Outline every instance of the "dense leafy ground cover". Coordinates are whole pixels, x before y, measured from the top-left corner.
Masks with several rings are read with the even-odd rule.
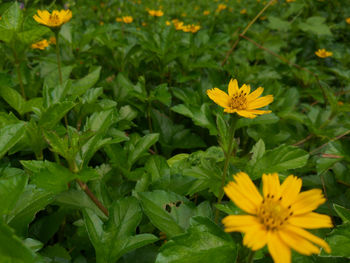
[[[168,262],[286,262],[284,246],[306,248],[305,241],[295,234],[288,236],[295,241],[277,240],[276,249],[263,247],[254,254],[243,244],[243,236],[240,232],[226,233],[222,220],[227,215],[246,214],[253,191],[248,182],[233,194],[241,192],[235,203],[223,194],[223,187],[240,171],[247,173],[257,187],[264,191],[268,181],[261,179],[264,173],[278,173],[282,183],[291,173],[302,179],[302,191],[321,188],[326,200],[325,204],[316,194],[310,197],[317,213],[329,215],[334,227],[309,230],[328,243],[331,249],[330,254],[323,250],[308,256],[292,252],[292,262],[348,262],[350,255],[350,184],[349,161],[350,106],[349,101],[350,79],[350,7],[348,0],[306,0],[284,1],[229,0],[173,1],[119,0],[99,1],[95,0],[37,1],[4,1],[0,6],[0,262],[109,262],[163,263]],[[248,118],[227,112],[208,97],[207,90],[217,87],[226,93],[231,78],[251,85],[251,89],[264,88],[262,96],[273,95],[275,100],[263,109],[272,112],[253,118]],[[40,10],[52,10],[70,9],[72,13],[60,27],[45,27],[32,18]],[[280,215],[278,201],[269,201],[266,207],[274,220]],[[304,220],[304,228],[320,221]],[[271,259],[270,252],[278,254],[278,258]],[[327,249],[323,243],[312,241]]]

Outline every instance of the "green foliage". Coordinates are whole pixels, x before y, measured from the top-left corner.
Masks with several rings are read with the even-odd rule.
[[[350,26],[347,19],[350,15],[350,7],[346,0],[328,1],[278,1],[268,6],[260,16],[253,20],[269,1],[246,0],[208,1],[119,1],[75,0],[61,1],[0,1],[0,262],[145,263],[182,262],[246,262],[249,252],[243,244],[240,233],[225,233],[220,220],[226,215],[244,213],[222,191],[224,185],[233,180],[231,176],[243,170],[259,187],[263,173],[279,173],[281,182],[289,173],[303,179],[303,191],[314,188],[323,189],[327,202],[318,208],[318,212],[332,216],[333,229],[315,230],[316,234],[327,241],[333,250],[329,255],[322,250],[319,255],[305,256],[293,252],[292,262],[328,262],[341,263],[349,261],[350,229],[350,175],[349,171],[350,87]],[[262,96],[273,94],[274,101],[262,109],[272,112],[252,119],[226,113],[208,97],[207,90],[217,88],[228,93],[228,84],[231,78],[250,85],[252,92],[261,86],[264,90]],[[51,29],[36,22],[32,17],[39,10],[59,10],[70,8],[73,18],[59,28]],[[266,247],[255,253],[254,261],[264,263],[272,262]],[[198,32],[185,32],[175,27],[176,19],[187,25],[200,25]],[[32,44],[45,39],[50,44],[42,50],[33,48]],[[319,49],[325,49],[334,53],[325,59],[314,54]],[[164,16],[154,17],[147,14],[150,9],[163,11]],[[133,16],[130,24],[118,21],[125,16]],[[58,43],[51,38],[58,35]],[[233,130],[234,136],[231,143],[230,134]],[[220,4],[227,8],[218,10]]]

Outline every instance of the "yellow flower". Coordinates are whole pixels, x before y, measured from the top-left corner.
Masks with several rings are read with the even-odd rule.
[[[246,9],[242,9],[240,12],[240,14],[246,14],[247,12],[247,10]]]
[[[172,21],[176,30],[183,30],[184,26],[184,23],[180,21],[177,19],[173,19]]]
[[[215,103],[224,108],[224,111],[228,113],[236,113],[241,116],[248,118],[255,118],[257,115],[270,113],[272,111],[266,110],[256,110],[269,104],[274,100],[273,95],[269,95],[261,97],[259,97],[262,93],[264,89],[260,87],[251,93],[250,92],[250,85],[243,84],[241,88],[238,87],[238,83],[236,79],[234,81],[232,78],[228,86],[228,94],[221,90],[217,88],[207,90],[207,94],[211,100],[213,100]]]
[[[129,24],[133,22],[133,17],[131,16],[124,16],[120,18],[118,16],[116,19],[117,22],[122,22],[128,24]]]
[[[326,201],[320,189],[313,189],[300,193],[302,184],[302,180],[292,175],[288,176],[280,186],[278,174],[264,174],[262,178],[263,188],[263,197],[259,192],[247,174],[243,172],[240,172],[234,176],[235,182],[231,182],[223,188],[227,196],[240,208],[245,211],[249,215],[229,215],[222,220],[226,232],[244,232],[243,244],[255,251],[267,245],[269,251],[275,263],[291,263],[291,248],[302,254],[309,255],[320,252],[319,246],[323,248],[328,253],[330,253],[330,246],[323,240],[303,229],[308,229],[325,228],[332,227],[332,223],[329,216],[311,212]]]
[[[171,24],[171,22],[167,20],[166,22],[165,22],[167,26],[170,26]]]
[[[287,3],[294,2],[296,1],[294,0],[286,0]]]
[[[164,15],[163,11],[159,10],[148,10],[149,15],[152,16],[156,17],[160,17]]]
[[[195,33],[200,30],[201,26],[200,28],[200,25],[190,24],[192,25],[187,25],[182,27],[182,30],[185,32],[190,32]]]
[[[205,10],[204,12],[203,10],[203,15],[209,15],[210,13],[210,11],[209,10]]]
[[[34,20],[43,25],[54,28],[57,28],[61,26],[72,18],[72,13],[69,9],[67,10],[60,10],[62,11],[54,10],[51,15],[47,10],[37,10],[37,14],[33,15]]]
[[[346,23],[350,24],[350,17],[349,17],[347,18],[346,19]]]
[[[50,44],[54,44],[55,46],[56,42],[56,39],[53,35],[51,38],[50,36],[49,43]]]
[[[47,47],[49,46],[49,42],[45,39],[44,39],[40,41],[32,44],[31,47],[33,49],[38,49],[43,50]]]
[[[318,57],[323,58],[329,57],[333,55],[333,53],[328,51],[325,50],[327,49],[320,49],[315,52],[315,53]]]
[[[224,4],[219,4],[216,10],[216,12],[219,12],[226,9],[228,7]]]

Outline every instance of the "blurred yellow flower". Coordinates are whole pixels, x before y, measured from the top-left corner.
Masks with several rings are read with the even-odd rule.
[[[167,26],[170,26],[171,24],[171,22],[167,20],[166,22],[165,22]]]
[[[147,23],[146,22],[142,22],[141,26],[142,25],[144,27],[148,26],[147,25]]]
[[[180,21],[177,19],[173,19],[172,22],[173,23],[176,30],[182,30],[184,26],[184,23]]]
[[[133,17],[131,16],[124,16],[120,18],[118,16],[116,19],[117,22],[122,22],[128,24],[129,24],[133,22]]]
[[[148,10],[148,13],[150,16],[159,17],[163,16],[164,14],[162,10]]]
[[[315,52],[315,53],[318,57],[322,58],[326,58],[332,56],[333,54],[333,52],[327,51],[325,50],[327,49],[320,49]]]
[[[185,32],[190,32],[195,33],[200,30],[201,26],[200,28],[200,25],[190,24],[192,25],[187,25],[182,27],[182,30]]]
[[[246,14],[247,12],[247,10],[246,9],[242,9],[240,12],[240,14]]]
[[[209,10],[205,10],[204,12],[203,10],[203,15],[209,15],[210,13],[210,11]]]
[[[42,40],[32,44],[31,47],[33,49],[38,49],[43,50],[47,47],[49,46],[49,42],[45,39]]]
[[[225,194],[241,209],[248,214],[242,215],[228,215],[222,221],[225,228],[225,232],[244,232],[243,244],[254,251],[261,249],[266,245],[275,263],[291,263],[291,248],[304,255],[319,254],[321,246],[328,253],[330,253],[330,247],[324,240],[312,234],[304,229],[329,228],[333,226],[330,216],[311,212],[326,201],[320,189],[312,189],[301,193],[302,180],[292,175],[288,176],[281,185],[277,173],[271,174],[264,174],[262,177],[262,196],[248,175],[242,171],[233,176],[234,180],[224,187]]]
[[[216,10],[216,12],[221,12],[221,11],[226,9],[228,7],[224,4],[219,4]]]
[[[296,1],[294,0],[286,0],[287,3],[294,2]]]
[[[54,44],[55,46],[56,42],[56,38],[53,36],[51,36],[48,42],[50,43],[48,44]]]
[[[349,17],[347,18],[346,19],[346,23],[350,24],[350,17]]]
[[[207,94],[211,100],[213,100],[215,103],[224,108],[224,112],[231,113],[236,113],[241,116],[247,118],[254,118],[258,115],[272,113],[268,110],[257,110],[257,109],[268,105],[274,100],[273,95],[269,95],[260,97],[264,89],[260,87],[251,93],[250,92],[250,85],[243,84],[241,88],[238,87],[238,83],[236,79],[231,79],[228,86],[228,94],[221,90],[217,88],[207,90]]]
[[[57,28],[61,26],[72,18],[72,12],[68,9],[66,10],[60,10],[62,11],[54,10],[51,15],[47,10],[37,10],[37,15],[36,13],[33,17],[35,21],[43,25],[53,28]]]

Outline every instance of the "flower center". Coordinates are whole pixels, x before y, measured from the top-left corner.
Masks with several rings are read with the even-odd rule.
[[[50,14],[50,18],[49,19],[52,24],[56,25],[60,24],[60,18],[58,14]]]
[[[237,93],[231,97],[231,100],[229,105],[231,109],[235,109],[242,110],[246,109],[247,105],[247,101],[246,97],[247,93],[243,93],[243,91],[239,91],[241,92]]]
[[[287,221],[288,221],[289,217],[293,215],[293,213],[291,209],[291,206],[285,207],[282,205],[281,200],[282,202],[282,197],[277,198],[273,195],[268,194],[259,207],[257,215],[260,221],[265,227],[267,231],[271,230],[275,230],[279,228]]]

